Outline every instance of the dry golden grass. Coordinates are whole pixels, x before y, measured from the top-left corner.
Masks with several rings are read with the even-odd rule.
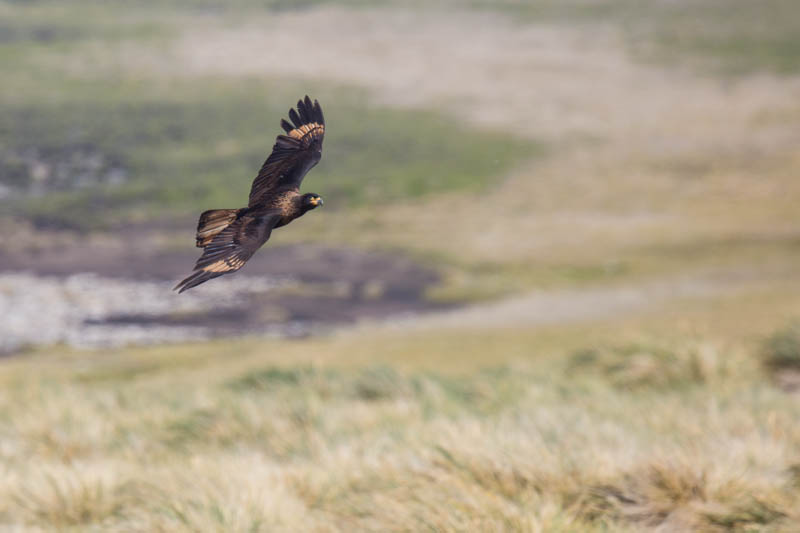
[[[795,395],[782,389],[762,360],[762,326],[740,332],[750,340],[722,341],[731,320],[747,317],[742,304],[759,295],[724,299],[692,318],[707,334],[678,333],[680,316],[660,315],[592,325],[533,330],[361,331],[306,341],[239,341],[104,352],[43,352],[4,361],[0,369],[0,525],[23,530],[228,531],[677,531],[794,531],[800,524],[800,444]],[[760,295],[765,304],[777,290]]]

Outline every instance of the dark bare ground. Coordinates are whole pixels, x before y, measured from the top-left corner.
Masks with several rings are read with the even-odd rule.
[[[425,299],[425,290],[439,281],[439,276],[435,271],[398,254],[316,245],[268,246],[258,252],[240,273],[211,281],[177,297],[169,288],[189,272],[199,254],[197,248],[167,249],[156,244],[158,234],[146,228],[144,232],[125,231],[88,238],[77,234],[63,234],[55,236],[37,229],[30,245],[0,246],[0,275],[22,272],[33,275],[32,280],[66,280],[76,274],[91,273],[101,279],[146,285],[163,284],[165,302],[176,302],[175,306],[166,305],[159,313],[143,312],[134,305],[121,311],[118,306],[108,312],[87,315],[80,325],[95,332],[106,328],[111,336],[120,328],[158,329],[169,328],[174,331],[204,331],[208,337],[268,333],[290,336],[304,336],[316,331],[365,319],[383,318],[445,308]],[[219,302],[213,297],[211,284],[238,276],[244,283],[239,283],[233,301]],[[251,291],[246,282],[258,278],[277,282],[268,290],[254,285]],[[187,295],[201,302],[188,309],[178,305]],[[48,302],[42,300],[41,307],[49,307]],[[103,299],[103,294],[95,294],[96,299]]]

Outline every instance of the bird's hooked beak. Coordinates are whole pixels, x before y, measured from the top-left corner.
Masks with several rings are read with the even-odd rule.
[[[318,207],[324,205],[324,202],[322,198],[320,197],[316,197],[311,199],[311,202],[313,205]]]

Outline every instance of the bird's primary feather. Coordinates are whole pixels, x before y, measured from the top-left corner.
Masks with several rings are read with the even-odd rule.
[[[260,204],[278,189],[288,186],[299,187],[305,175],[320,160],[322,144],[325,132],[325,123],[322,111],[317,101],[312,102],[307,95],[304,100],[299,100],[297,104],[298,112],[290,108],[289,117],[294,124],[293,128],[286,120],[281,120],[281,126],[287,134],[278,136],[271,154],[264,163],[252,185],[248,205]]]

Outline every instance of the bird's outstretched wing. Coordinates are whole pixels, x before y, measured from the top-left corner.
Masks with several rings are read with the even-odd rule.
[[[249,206],[267,203],[271,195],[276,189],[288,186],[299,187],[306,173],[317,164],[321,157],[322,144],[325,131],[325,123],[323,114],[319,104],[316,100],[312,103],[309,97],[305,96],[304,100],[298,100],[297,111],[290,109],[288,115],[292,123],[282,119],[281,126],[287,135],[279,135],[270,155],[262,166],[252,185],[249,200]]]
[[[175,288],[179,293],[212,279],[239,270],[269,238],[273,228],[281,218],[280,212],[269,212],[258,216],[245,215],[236,220],[214,237],[204,248],[204,252],[196,263],[192,274],[178,284]]]

